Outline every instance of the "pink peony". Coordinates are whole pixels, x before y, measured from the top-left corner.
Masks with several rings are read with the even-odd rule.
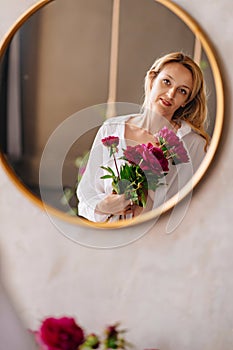
[[[157,135],[165,140],[166,142],[169,146],[170,147],[178,146],[180,144],[180,140],[178,136],[171,130],[166,127],[163,127],[158,133]]]
[[[150,142],[146,145],[144,144],[140,144],[133,147],[132,146],[128,146],[124,152],[124,156],[125,158],[129,163],[139,165],[142,170],[151,172],[154,174],[158,175],[163,171],[168,171],[168,162],[164,155],[162,150],[158,148],[153,146]]]
[[[146,146],[142,144],[142,145],[131,146],[127,146],[123,153],[124,154],[124,158],[131,164],[133,164],[138,165],[140,162],[141,161],[144,150],[144,146]]]
[[[147,147],[153,154],[156,157],[160,164],[163,170],[163,171],[167,172],[169,171],[168,164],[169,164],[168,161],[164,155],[163,151],[159,148],[154,146],[150,143],[148,143]]]
[[[189,162],[189,158],[186,150],[184,146],[183,142],[173,131],[168,129],[167,127],[164,127],[157,133],[159,140],[161,137],[160,144],[161,142],[163,147],[164,145],[169,152],[172,157],[173,162],[174,164],[185,163]]]
[[[55,318],[51,317],[44,320],[38,332],[36,332],[36,338],[37,342],[41,345],[43,350],[77,350],[78,346],[84,342],[84,333],[82,329],[76,324],[73,318],[64,317],[60,318]]]
[[[175,154],[175,156],[173,158],[173,162],[176,164],[182,163],[186,163],[189,162],[190,159],[189,158],[187,152],[182,143],[180,143],[180,145],[176,147],[174,147],[173,151]]]
[[[109,136],[107,137],[106,137],[101,140],[104,146],[109,147],[117,147],[119,144],[119,137],[115,136]]]

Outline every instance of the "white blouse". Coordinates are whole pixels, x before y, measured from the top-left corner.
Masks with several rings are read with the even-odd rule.
[[[107,219],[108,215],[102,215],[95,213],[96,205],[108,194],[112,194],[112,179],[100,179],[101,176],[106,175],[106,172],[100,166],[109,166],[116,172],[113,157],[109,158],[109,149],[102,144],[102,139],[109,136],[119,136],[119,141],[118,152],[115,157],[120,158],[123,154],[122,149],[126,149],[125,132],[125,123],[134,116],[129,115],[111,118],[104,122],[97,133],[91,149],[86,169],[79,184],[77,189],[78,205],[78,211],[79,215],[93,222],[103,222]],[[182,139],[190,158],[190,162],[176,165],[169,164],[169,171],[166,177],[164,177],[165,186],[159,186],[155,193],[151,194],[153,201],[153,208],[157,207],[166,201],[178,192],[191,178],[200,165],[206,153],[204,152],[205,139],[193,131],[189,125],[183,120],[181,126],[177,132],[177,136]],[[121,164],[126,161],[117,159],[119,169]]]

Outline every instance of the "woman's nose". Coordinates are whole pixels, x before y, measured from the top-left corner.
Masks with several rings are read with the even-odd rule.
[[[174,98],[175,96],[176,91],[174,87],[173,87],[171,88],[167,91],[168,98],[169,97],[170,98]]]

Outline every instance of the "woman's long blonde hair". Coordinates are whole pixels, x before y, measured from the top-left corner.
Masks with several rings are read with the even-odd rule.
[[[193,130],[205,138],[206,142],[206,148],[209,143],[210,138],[208,134],[205,130],[205,124],[207,117],[207,108],[206,93],[205,84],[202,72],[198,65],[188,56],[180,52],[174,52],[166,55],[156,60],[152,66],[148,71],[145,78],[145,97],[143,105],[141,110],[144,110],[149,107],[149,99],[152,86],[153,82],[156,77],[163,69],[166,64],[174,62],[182,64],[185,67],[192,73],[193,83],[193,88],[189,97],[184,107],[180,107],[174,114],[172,118],[175,121],[184,120],[190,125]]]

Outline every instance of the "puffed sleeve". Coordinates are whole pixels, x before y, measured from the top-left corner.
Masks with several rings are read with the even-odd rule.
[[[206,142],[204,138],[196,133],[192,131],[192,132],[188,134],[183,137],[183,141],[188,152],[192,166],[193,171],[193,175],[196,172],[200,165],[206,154],[205,149],[205,144]]]
[[[106,125],[104,124],[98,131],[92,146],[89,157],[87,165],[85,171],[77,188],[78,206],[78,214],[83,217],[91,221],[95,222],[100,221],[104,221],[107,219],[107,215],[99,215],[95,213],[95,208],[98,203],[106,196],[104,181],[99,178],[104,174],[100,167],[104,164],[105,153],[106,151],[102,144],[101,140],[107,135]]]

